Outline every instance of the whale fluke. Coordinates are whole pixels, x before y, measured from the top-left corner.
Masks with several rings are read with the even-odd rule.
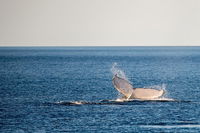
[[[126,80],[117,76],[118,75],[114,75],[113,79],[112,80],[114,87],[122,94],[128,99],[140,99],[149,100],[158,98],[164,95],[165,91],[163,89],[159,90],[150,88],[133,88],[133,86]]]

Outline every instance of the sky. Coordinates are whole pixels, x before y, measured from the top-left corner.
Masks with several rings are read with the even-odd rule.
[[[200,46],[200,0],[0,0],[0,46]]]

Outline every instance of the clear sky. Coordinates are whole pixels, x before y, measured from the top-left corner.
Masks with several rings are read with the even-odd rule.
[[[130,46],[155,45],[196,45],[200,46],[200,0],[0,0],[0,46],[46,46],[88,46],[103,45],[101,46],[112,45],[122,46],[126,45]]]

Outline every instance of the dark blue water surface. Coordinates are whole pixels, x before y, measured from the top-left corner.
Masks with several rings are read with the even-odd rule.
[[[200,132],[200,47],[0,47],[0,131],[3,133],[34,133],[79,132]],[[115,100],[118,96],[118,92],[112,87],[112,74],[110,70],[114,62],[117,62],[119,67],[123,69],[129,79],[136,87],[140,87],[166,84],[167,97],[179,100],[175,102],[145,102],[136,101],[120,103],[99,102],[105,99]],[[72,105],[70,104],[55,104],[60,101],[68,102],[77,101],[84,101],[91,104]]]

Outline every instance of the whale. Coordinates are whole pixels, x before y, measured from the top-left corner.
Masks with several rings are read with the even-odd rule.
[[[113,84],[115,89],[120,92],[123,96],[124,98],[129,99],[136,99],[147,100],[151,100],[156,99],[161,97],[165,94],[165,90],[164,89],[160,89],[144,88],[134,88],[130,82],[125,79],[124,79],[120,77],[117,74],[113,76],[112,81]]]

